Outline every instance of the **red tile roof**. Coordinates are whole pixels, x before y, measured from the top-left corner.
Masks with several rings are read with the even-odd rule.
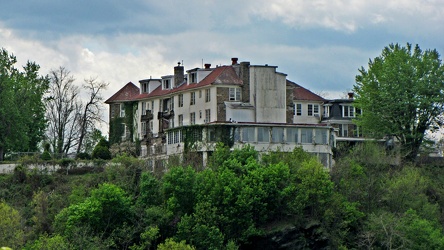
[[[130,101],[134,100],[134,97],[140,94],[140,89],[135,85],[131,82],[129,82],[116,93],[104,102],[108,104],[115,102],[121,102]]]
[[[295,83],[288,80],[287,79],[287,84],[294,85],[293,94],[293,100],[297,100],[314,101],[319,101],[323,102],[327,100],[316,94],[315,94],[309,90]]]
[[[197,83],[183,84],[176,88],[163,90],[161,85],[150,93],[143,93],[136,96],[132,99],[137,100],[154,97],[166,95],[177,92],[199,88],[206,86],[223,84],[230,85],[242,85],[242,81],[237,75],[233,67],[231,66],[221,66],[212,70],[212,72],[204,78],[204,79]]]

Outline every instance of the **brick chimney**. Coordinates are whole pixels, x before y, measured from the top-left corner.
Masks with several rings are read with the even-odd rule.
[[[205,69],[210,69],[211,65],[212,64],[204,64]]]
[[[232,65],[234,65],[238,64],[238,58],[231,58],[232,62]]]
[[[183,83],[184,79],[184,67],[180,65],[182,63],[178,62],[178,66],[175,66],[174,69],[174,87],[176,87]]]
[[[354,93],[353,92],[349,92],[348,95],[349,99],[354,99]]]

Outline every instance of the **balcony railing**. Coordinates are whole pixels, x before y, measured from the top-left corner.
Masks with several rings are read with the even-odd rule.
[[[144,115],[143,113],[141,116],[141,121],[148,121],[153,119],[153,115],[151,110],[146,110]]]

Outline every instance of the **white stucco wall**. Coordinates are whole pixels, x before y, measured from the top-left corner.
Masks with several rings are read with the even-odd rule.
[[[252,104],[256,106],[256,122],[261,123],[286,123],[286,75],[281,73],[276,73],[276,67],[272,66],[250,66],[250,100],[252,100]]]

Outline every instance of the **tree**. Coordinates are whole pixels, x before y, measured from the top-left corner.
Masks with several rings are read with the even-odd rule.
[[[355,122],[363,128],[364,132],[376,137],[391,135],[395,136],[401,144],[402,158],[409,161],[415,160],[422,142],[426,131],[435,129],[442,124],[442,116],[444,101],[444,67],[441,62],[439,54],[436,50],[430,50],[422,51],[417,44],[413,49],[411,43],[404,47],[398,44],[392,44],[384,48],[381,55],[369,61],[368,70],[361,67],[357,76],[354,88],[356,95],[355,106],[363,111]]]
[[[79,132],[78,122],[80,118],[81,102],[80,104],[79,97],[80,91],[78,87],[74,85],[75,79],[68,70],[61,66],[58,70],[51,70],[50,75],[50,95],[46,104],[47,108],[48,129],[47,134],[51,142],[55,154],[62,155],[67,153],[78,144],[78,140],[77,140]]]
[[[0,246],[6,246],[14,248],[18,248],[23,243],[24,237],[24,232],[21,227],[21,217],[17,210],[11,207],[7,204],[3,202],[0,202]]]
[[[48,88],[48,78],[39,75],[38,72],[40,68],[37,64],[28,61],[21,71],[13,66],[17,61],[14,55],[10,54],[4,49],[0,49],[0,118],[0,150],[0,160],[3,160],[4,153],[10,151],[37,151],[39,142],[42,140],[46,126],[46,122],[44,118],[45,109],[44,102],[44,95]]]
[[[104,100],[100,92],[105,89],[110,84],[103,82],[98,82],[95,78],[85,79],[85,83],[82,87],[88,92],[89,97],[83,106],[82,113],[79,122],[80,131],[79,136],[77,150],[77,154],[81,152],[83,145],[85,137],[89,135],[94,136],[94,129],[96,124],[102,121],[101,119],[102,105],[101,101]]]

